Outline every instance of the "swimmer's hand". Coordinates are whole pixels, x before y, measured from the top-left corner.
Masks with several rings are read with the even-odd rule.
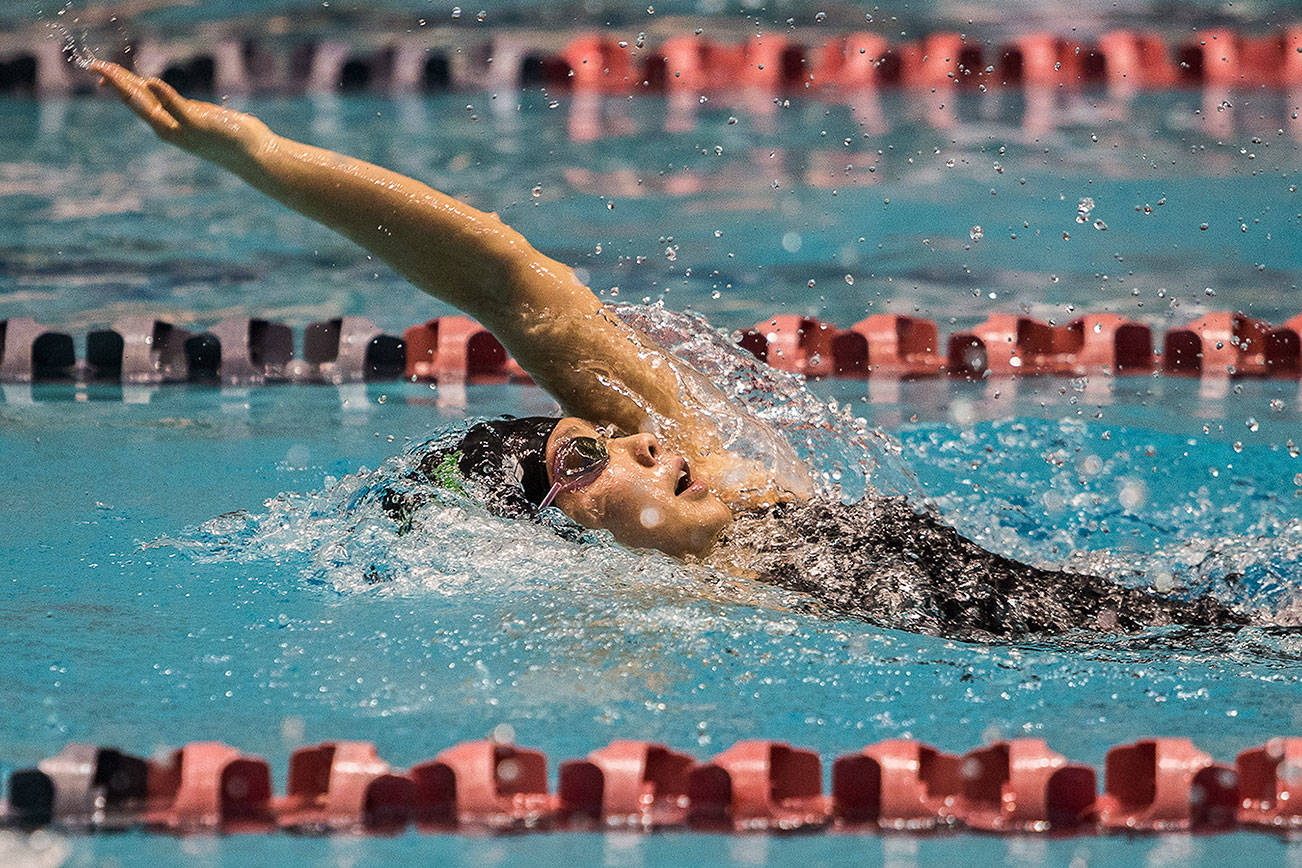
[[[123,102],[148,124],[161,139],[205,159],[232,170],[238,170],[242,163],[274,139],[269,129],[255,117],[210,103],[183,98],[168,84],[157,78],[144,79],[114,63],[97,60],[88,65],[89,71],[100,76],[100,83],[114,89]]]

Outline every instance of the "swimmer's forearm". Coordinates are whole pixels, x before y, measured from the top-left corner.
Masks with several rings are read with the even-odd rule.
[[[519,233],[502,223],[495,214],[485,213],[413,179],[360,160],[268,133],[263,139],[237,145],[244,156],[227,166],[252,186],[301,213],[345,235],[380,258],[421,289],[470,313],[494,330],[512,334],[521,328],[520,318],[538,307],[594,311],[601,305],[587,288],[576,282],[570,269],[538,253]]]
[[[365,162],[278,136],[257,118],[211,103],[186,99],[159,79],[144,79],[115,64],[95,60],[89,68],[164,140],[229,170],[269,196],[356,241],[422,289],[478,317],[505,342],[519,343],[541,315],[589,315],[600,308],[600,301],[574,278],[571,270],[541,254],[493,214],[484,213],[412,179]]]

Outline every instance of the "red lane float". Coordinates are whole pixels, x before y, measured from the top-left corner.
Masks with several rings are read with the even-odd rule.
[[[491,382],[505,382],[513,378],[528,380],[527,376],[496,338],[476,321],[461,315],[449,315],[404,330],[403,337],[407,346],[405,373],[408,379],[421,380]]]
[[[1302,27],[1293,27],[1284,34],[1282,38],[1284,59],[1280,74],[1282,84],[1286,86],[1294,86],[1302,83]]]
[[[860,753],[840,757],[833,763],[831,811],[839,823],[850,825],[870,823],[884,829],[905,830],[925,830],[952,823],[955,818],[953,807],[961,788],[961,760],[922,743],[904,739],[882,741],[864,748]]]
[[[957,33],[939,32],[928,35],[920,42],[906,45],[902,51],[900,77],[901,83],[907,87],[930,88],[944,88],[958,83],[960,76],[960,57],[964,49],[963,38]]]
[[[921,377],[937,375],[943,370],[943,362],[938,353],[939,335],[936,324],[929,319],[890,314],[870,315],[856,323],[846,332],[837,333],[833,343],[833,356],[838,376],[882,375],[900,377]]]
[[[145,825],[179,832],[210,831],[236,832],[245,831],[265,831],[273,825],[270,809],[271,785],[269,767],[263,759],[243,755],[238,749],[216,742],[192,742],[177,750],[165,764],[151,762],[148,769],[147,792],[148,807],[141,818]]]
[[[1079,374],[1099,372],[1117,374],[1142,373],[1151,371],[1155,365],[1151,329],[1117,314],[1102,313],[1085,315],[1074,320],[1055,334],[1055,348],[1064,368]]]
[[[884,37],[874,33],[861,32],[848,34],[844,38],[828,40],[817,53],[813,71],[813,84],[822,87],[830,87],[847,90],[873,88],[887,82],[881,67],[888,50],[888,44]]]
[[[705,42],[698,37],[690,36],[681,36],[668,39],[660,47],[657,62],[663,64],[663,90],[675,90],[698,91],[704,89],[709,83],[709,70],[708,47]],[[649,70],[645,77],[648,82],[656,77]]]
[[[611,827],[650,829],[681,825],[686,822],[688,779],[689,771],[696,762],[693,758],[658,744],[643,741],[617,740],[606,747],[590,753],[586,759],[564,762],[560,767],[559,800],[562,816],[571,821],[583,817]]]
[[[744,60],[730,84],[766,91],[775,91],[787,86],[802,85],[808,78],[804,65],[803,48],[774,33],[767,33],[751,38],[745,45]],[[720,83],[717,77],[712,77],[712,85]]]
[[[1235,764],[1239,780],[1239,794],[1241,798],[1238,808],[1237,819],[1240,824],[1275,829],[1295,829],[1302,826],[1302,738],[1274,738],[1263,746],[1250,749],[1239,754]]]
[[[1055,35],[1044,33],[1031,33],[1017,38],[1003,53],[1001,76],[1003,83],[1034,88],[1053,87],[1065,83],[1060,62],[1061,40]]]
[[[1032,832],[1073,830],[1090,821],[1097,794],[1094,769],[1069,763],[1066,758],[1050,749],[1043,739],[1023,738],[994,744],[965,754],[961,767],[962,788],[955,809],[962,822],[970,828],[996,832]]]
[[[440,818],[453,818],[458,825],[499,829],[528,829],[550,824],[555,815],[556,806],[548,790],[545,756],[540,752],[482,740],[461,743],[438,754],[434,760],[413,766],[408,773],[418,787],[418,811],[428,824],[436,825]]]
[[[1166,45],[1159,35],[1123,30],[1114,30],[1102,35],[1099,40],[1099,50],[1104,60],[1106,78],[1109,84],[1123,86],[1134,89],[1149,88],[1156,89],[1169,88],[1179,80],[1177,70],[1171,59]]]
[[[1230,31],[1217,30],[1199,32],[1194,41],[1185,45],[1181,50],[1181,58],[1187,65],[1189,79],[1197,83],[1218,86],[1229,86],[1239,83],[1242,77],[1237,36]]]
[[[286,828],[316,831],[396,832],[401,830],[415,817],[417,786],[411,778],[393,773],[389,765],[377,755],[374,745],[368,742],[328,742],[294,751],[290,758],[287,795],[274,803],[277,825]]]
[[[817,828],[827,823],[829,816],[826,802],[822,794],[820,760],[816,753],[791,747],[781,742],[754,740],[739,742],[707,763],[692,768],[688,781],[688,824],[697,828],[744,830],[788,830]]]
[[[780,370],[816,377],[831,375],[837,368],[833,346],[837,331],[833,326],[816,319],[793,314],[779,314],[767,320],[760,321],[751,329],[743,333],[739,343],[759,359]]]
[[[1285,331],[1274,330],[1264,321],[1236,312],[1222,312],[1208,313],[1185,327],[1168,331],[1164,338],[1163,368],[1165,373],[1180,374],[1226,376],[1262,376],[1270,374],[1277,367],[1283,372],[1297,369],[1296,344]]]
[[[1026,316],[1003,314],[995,314],[970,331],[951,334],[947,349],[947,370],[953,375],[978,379],[988,374],[1003,376],[1014,374],[1027,375],[1048,372],[1054,349],[1054,327]]]
[[[588,33],[571,40],[562,50],[560,56],[572,71],[570,83],[573,90],[606,93],[627,92],[633,88],[637,77],[627,48],[621,48],[616,40],[598,33]]]
[[[1233,823],[1238,805],[1237,775],[1232,768],[1214,764],[1211,757],[1186,738],[1156,738],[1108,750],[1105,767],[1105,791],[1095,806],[1104,830],[1156,832],[1202,830],[1228,827]]]

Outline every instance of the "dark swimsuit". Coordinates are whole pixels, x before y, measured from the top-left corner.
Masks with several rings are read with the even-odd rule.
[[[903,498],[882,498],[849,505],[819,501],[781,504],[760,516],[743,516],[726,531],[721,547],[737,565],[771,583],[805,593],[834,612],[887,627],[963,639],[1064,633],[1072,630],[1131,633],[1169,624],[1196,626],[1247,624],[1247,617],[1210,596],[1187,600],[1126,586],[1102,577],[1032,567],[986,550],[929,514],[917,512]]]

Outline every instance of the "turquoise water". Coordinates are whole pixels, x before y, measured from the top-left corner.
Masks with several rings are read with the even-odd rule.
[[[962,644],[818,616],[780,590],[721,581],[663,558],[562,541],[544,530],[450,507],[402,542],[352,495],[402,448],[473,416],[552,411],[541,392],[519,387],[374,384],[359,387],[161,388],[5,386],[0,410],[0,660],[0,765],[6,773],[82,738],[146,753],[191,739],[224,738],[283,767],[293,747],[325,738],[368,738],[400,766],[505,723],[555,764],[622,736],[658,739],[703,757],[756,734],[817,748],[826,761],[884,737],[914,736],[958,752],[1000,736],[1038,735],[1075,759],[1100,765],[1107,747],[1153,733],[1189,735],[1221,759],[1300,725],[1298,636],[1255,629],[1234,635],[1161,632],[1138,639],[1083,637],[1008,645]],[[884,94],[878,107],[712,99],[680,107],[650,99],[579,104],[540,96],[252,101],[274,128],[411,172],[504,217],[549,253],[586,269],[595,289],[699,311],[724,328],[745,327],[772,310],[809,311],[845,325],[874,310],[919,311],[950,328],[1023,305],[1045,318],[1110,308],[1164,327],[1218,306],[1277,320],[1298,313],[1297,145],[1288,97],[1264,92],[1209,98],[1197,93],[1062,96],[1047,128],[1017,95],[963,97],[948,128],[906,94]],[[990,547],[1034,562],[1073,562],[1184,590],[1207,589],[1290,624],[1302,510],[1290,442],[1302,443],[1298,383],[1093,378],[1020,382],[813,383],[814,393],[895,436],[918,485],[952,522]],[[0,316],[32,316],[76,332],[145,310],[202,326],[233,313],[272,315],[297,325],[341,313],[367,314],[391,332],[444,311],[339,239],[259,199],[215,171],[155,144],[115,103],[0,103]],[[721,839],[670,835],[633,840],[616,836],[549,836],[521,840],[65,839],[72,864],[186,857],[215,862],[452,858],[486,864],[567,860],[616,864],[910,861],[1219,863],[1230,853],[1296,859],[1294,850],[1266,837],[1059,841],[850,837]],[[577,142],[595,116],[608,138]],[[820,462],[855,462],[831,443]],[[378,561],[387,581],[366,580]]]

